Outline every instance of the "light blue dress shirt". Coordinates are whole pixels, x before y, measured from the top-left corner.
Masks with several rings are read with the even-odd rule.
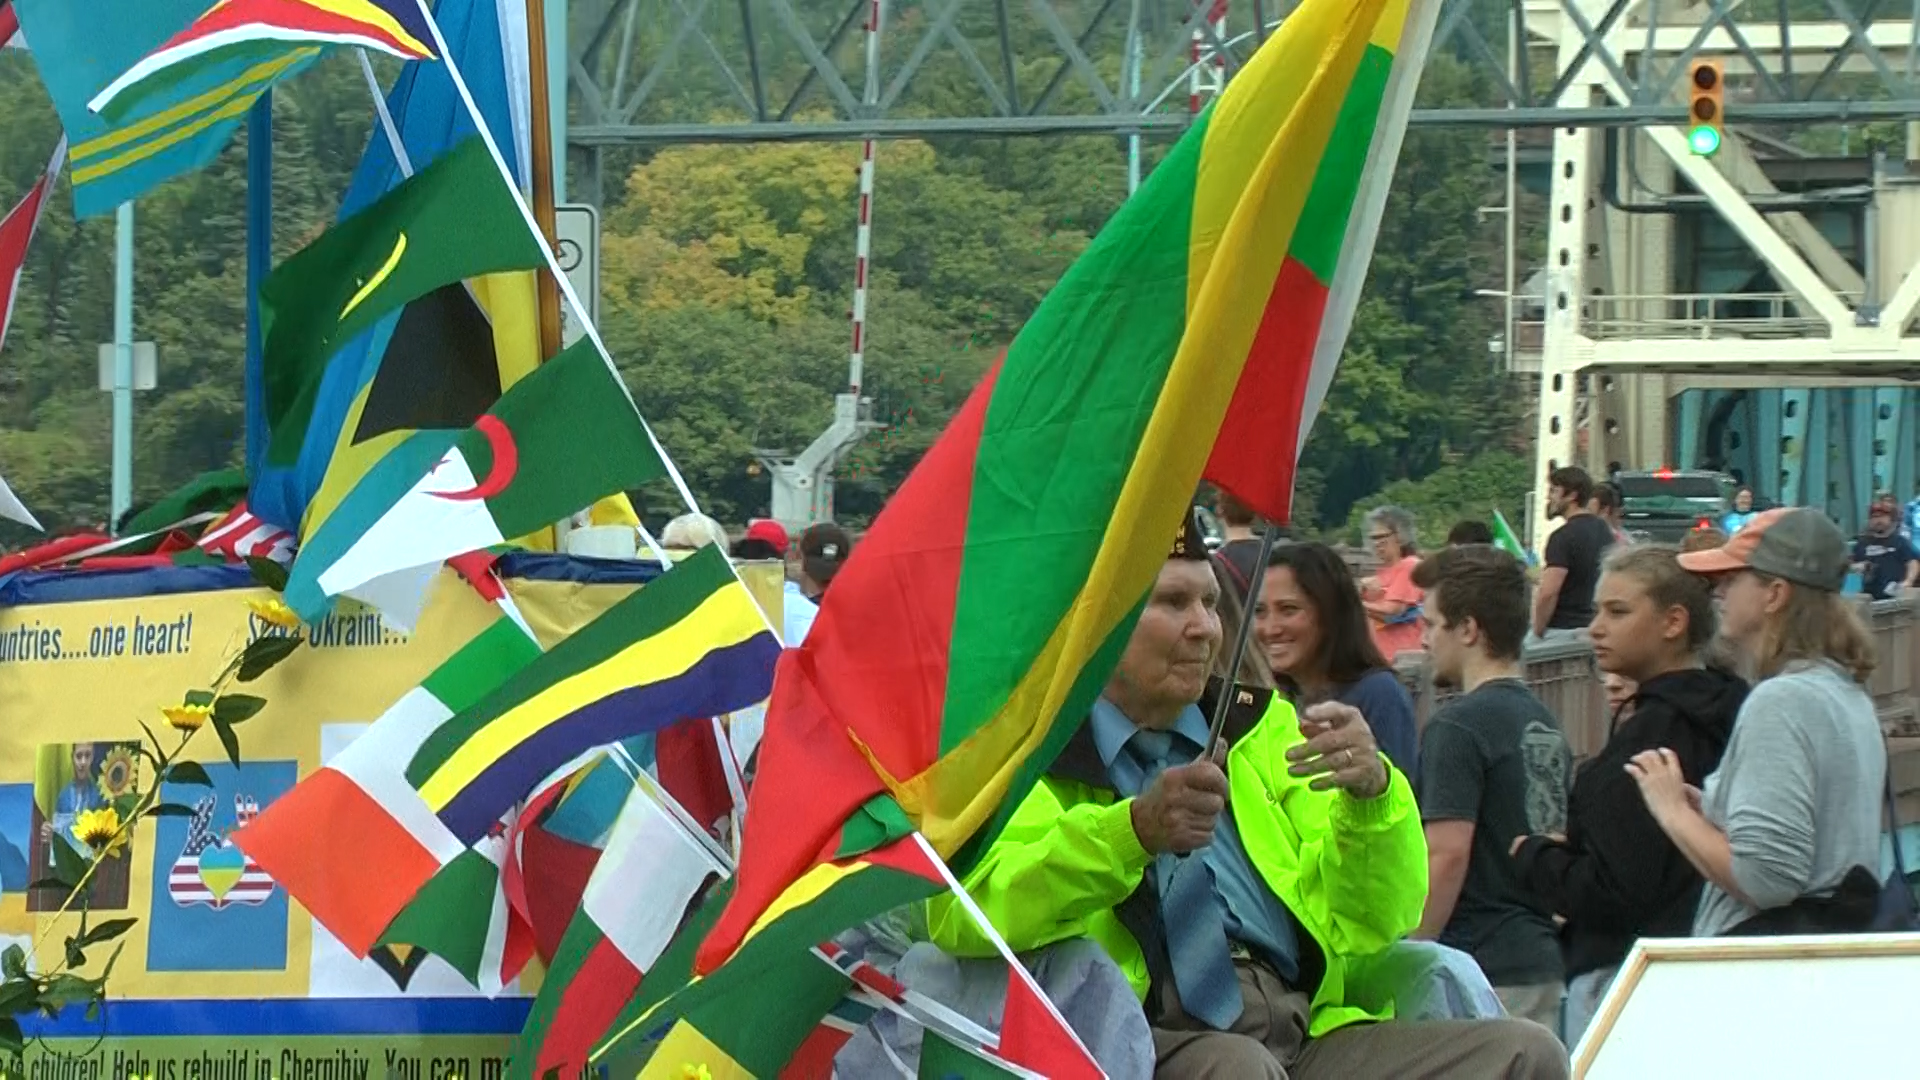
[[[1293,917],[1270,891],[1251,864],[1230,809],[1217,820],[1213,844],[1194,853],[1207,861],[1213,874],[1215,898],[1223,908],[1223,922],[1229,939],[1242,942],[1290,984],[1299,977],[1299,943]],[[1183,710],[1170,733],[1142,730],[1104,696],[1096,701],[1090,716],[1093,739],[1118,793],[1131,797],[1143,792],[1165,767],[1197,760],[1210,735],[1206,718],[1197,705]],[[1163,856],[1155,861],[1162,894],[1174,856]],[[1171,744],[1166,750],[1154,743]]]

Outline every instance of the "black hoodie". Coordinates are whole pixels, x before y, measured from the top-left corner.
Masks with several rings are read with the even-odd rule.
[[[1636,753],[1662,747],[1675,751],[1687,783],[1697,786],[1718,767],[1748,685],[1733,675],[1710,669],[1675,672],[1655,678],[1637,688],[1631,716],[1619,725],[1597,756],[1582,765],[1569,794],[1567,842],[1533,836],[1516,853],[1522,880],[1567,921],[1562,933],[1568,978],[1622,962],[1638,937],[1689,937],[1703,880],[1654,820],[1625,765]]]

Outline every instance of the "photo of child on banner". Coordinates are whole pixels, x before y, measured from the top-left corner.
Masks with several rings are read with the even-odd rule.
[[[77,858],[88,859],[85,847],[74,835],[74,825],[82,814],[107,807],[116,797],[139,793],[137,743],[89,742],[41,744],[37,749],[33,789],[33,814],[29,837],[29,882],[45,881],[55,877],[54,844],[64,844]],[[93,910],[123,910],[129,905],[131,842],[120,859],[108,859],[94,876],[90,905]],[[66,896],[63,888],[30,889],[28,900],[28,912],[58,911]]]

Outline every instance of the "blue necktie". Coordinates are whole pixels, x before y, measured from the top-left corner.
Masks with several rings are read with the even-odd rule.
[[[1197,851],[1188,856],[1160,855],[1155,866],[1161,897],[1161,914],[1175,986],[1182,1007],[1189,1016],[1216,1030],[1226,1030],[1242,1014],[1244,1003],[1225,931],[1210,864]],[[1140,731],[1134,738],[1135,747],[1150,764],[1145,773],[1148,785],[1167,766],[1173,740],[1166,732]]]

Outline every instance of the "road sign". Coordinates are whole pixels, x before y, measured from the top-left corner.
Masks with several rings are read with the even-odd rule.
[[[155,389],[157,384],[157,351],[154,341],[134,342],[133,349],[133,390],[147,391]],[[104,392],[114,391],[116,355],[116,346],[110,343],[100,345],[98,351],[98,377],[99,389]]]
[[[560,265],[577,295],[586,307],[588,317],[596,322],[600,284],[600,222],[597,208],[583,204],[567,204],[556,207],[556,254]],[[570,305],[562,304],[563,345],[571,345],[586,335]]]

